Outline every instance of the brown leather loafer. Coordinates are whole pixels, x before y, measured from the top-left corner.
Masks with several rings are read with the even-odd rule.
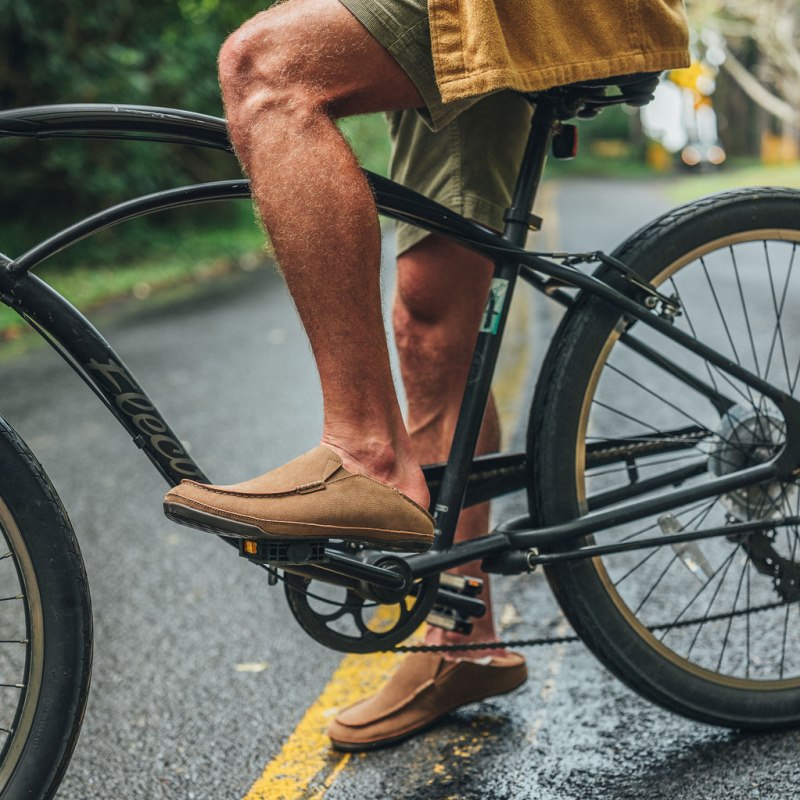
[[[509,692],[523,684],[527,678],[527,668],[524,657],[517,653],[493,657],[489,663],[465,660],[446,661],[440,653],[416,653],[407,657],[385,685],[375,694],[339,712],[327,731],[335,749],[347,751],[365,751],[398,743],[417,734],[449,712],[467,704]]]
[[[179,523],[228,536],[252,539],[338,539],[374,545],[385,549],[420,552],[432,546],[434,523],[427,511],[397,490],[365,476],[351,473],[344,469],[340,456],[328,447],[319,446],[279,468],[249,481],[229,486],[215,486],[184,480],[166,494],[164,505],[166,515]]]

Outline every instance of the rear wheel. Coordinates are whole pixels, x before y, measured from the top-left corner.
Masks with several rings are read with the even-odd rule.
[[[73,530],[53,488],[36,459],[6,422],[0,419],[0,800],[52,797],[64,773],[77,739],[89,688],[92,630],[89,594],[83,564]]]
[[[796,483],[772,482],[697,501],[595,534],[594,543],[627,541],[748,522],[764,523],[759,532],[561,563],[548,569],[548,577],[566,615],[586,643],[607,667],[642,695],[678,713],[707,722],[736,727],[773,727],[800,722],[800,494]],[[784,443],[786,424],[773,402],[640,323],[627,328],[618,310],[583,294],[561,324],[546,359],[530,418],[528,445],[532,469],[529,497],[532,515],[541,526],[566,521],[626,499],[655,497],[772,459]],[[784,391],[797,397],[800,368],[800,192],[754,188],[720,195],[679,208],[637,233],[614,253],[620,260],[680,300],[683,312],[674,324]],[[621,289],[625,283],[602,270]]]

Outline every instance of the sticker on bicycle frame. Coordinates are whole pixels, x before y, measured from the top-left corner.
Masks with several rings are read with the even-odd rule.
[[[480,331],[492,334],[496,334],[499,326],[501,316],[505,303],[508,285],[508,280],[500,278],[494,278],[491,284]]]

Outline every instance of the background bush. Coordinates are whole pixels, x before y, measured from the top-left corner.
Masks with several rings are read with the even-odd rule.
[[[247,18],[271,3],[262,0],[125,0],[0,0],[0,108],[57,103],[127,103],[178,107],[222,116],[216,73],[216,57],[223,38]],[[52,229],[112,203],[139,194],[196,181],[236,177],[240,173],[233,157],[179,146],[126,142],[0,140],[0,220],[6,241],[0,244],[0,250],[11,252]],[[215,218],[225,206],[213,208]]]

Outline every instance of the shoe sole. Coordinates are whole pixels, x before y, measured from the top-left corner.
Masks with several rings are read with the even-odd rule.
[[[188,527],[223,536],[253,540],[290,541],[332,539],[371,545],[380,549],[396,552],[425,552],[432,546],[433,538],[411,538],[420,535],[409,533],[399,533],[391,539],[384,538],[392,534],[388,532],[353,529],[353,533],[331,526],[323,526],[305,525],[313,531],[307,534],[275,533],[267,532],[255,525],[179,504],[164,502],[164,513],[168,519]]]
[[[510,694],[527,682],[527,675],[516,685],[506,690],[489,694],[447,709],[432,719],[428,720],[416,728],[393,737],[368,743],[350,743],[337,741],[331,738],[332,745],[335,750],[343,752],[367,752],[397,745],[426,731],[442,720],[446,716],[459,709],[475,703],[483,702],[485,700]]]

